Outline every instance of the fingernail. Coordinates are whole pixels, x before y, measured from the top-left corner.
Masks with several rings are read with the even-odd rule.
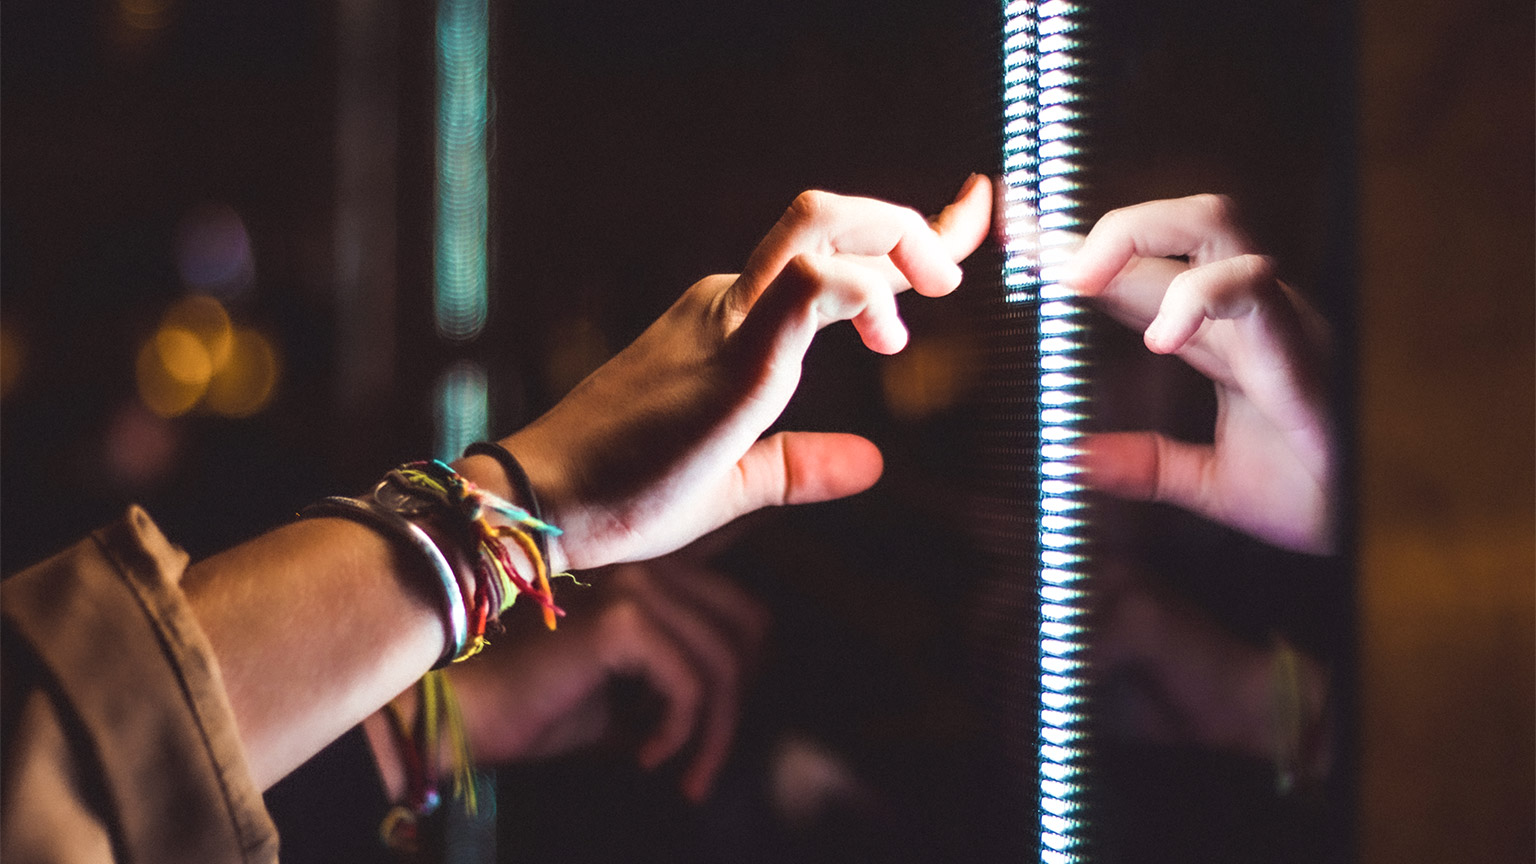
[[[1150,350],[1162,354],[1162,346],[1166,338],[1167,323],[1162,316],[1157,316],[1148,326],[1144,334],[1144,342]]]

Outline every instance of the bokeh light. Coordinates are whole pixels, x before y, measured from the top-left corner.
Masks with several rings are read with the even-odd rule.
[[[169,23],[172,0],[117,0],[116,6],[120,23],[135,30],[159,30]]]
[[[436,393],[438,438],[435,449],[436,457],[446,462],[458,458],[470,444],[487,438],[489,434],[489,389],[488,376],[484,367],[472,361],[462,360],[449,366],[437,382]]]
[[[487,0],[443,0],[438,4],[437,37],[438,106],[437,139],[437,216],[435,246],[435,316],[438,333],[449,340],[464,341],[475,339],[485,326],[488,310],[489,169],[487,159],[487,126],[489,115],[489,5]]]
[[[209,383],[204,401],[206,408],[214,413],[233,418],[250,417],[268,406],[276,391],[281,369],[279,354],[271,340],[257,331],[246,328],[237,328],[234,333],[233,343],[228,360],[214,375]]]
[[[178,228],[177,245],[177,265],[183,283],[191,290],[216,296],[227,301],[245,293],[254,283],[255,274],[250,237],[243,220],[233,207],[220,203],[209,203],[193,209],[184,215]]]
[[[182,441],[182,434],[177,424],[140,404],[130,400],[113,414],[105,435],[105,464],[109,477],[119,488],[134,491],[150,488],[164,481],[175,465]]]
[[[153,341],[154,355],[160,366],[177,383],[195,388],[205,388],[213,375],[215,366],[209,349],[197,335],[183,328],[175,326],[162,326],[155,334]]]
[[[908,420],[919,420],[939,413],[955,405],[973,377],[974,353],[962,339],[940,337],[915,340],[904,350],[883,360],[881,368],[881,384],[887,406],[894,416]]]
[[[181,415],[191,410],[201,398],[207,386],[207,379],[197,382],[180,381],[170,370],[162,352],[162,345],[169,343],[174,353],[178,339],[174,338],[162,340],[160,330],[141,347],[136,359],[135,374],[138,392],[143,404],[158,416],[167,418]]]
[[[140,397],[145,406],[163,419],[183,415],[200,406],[211,413],[237,418],[251,416],[268,406],[276,391],[281,369],[280,354],[270,339],[255,330],[234,326],[225,307],[216,299],[207,295],[192,295],[177,302],[167,310],[154,334],[143,345],[136,360],[136,379]]]

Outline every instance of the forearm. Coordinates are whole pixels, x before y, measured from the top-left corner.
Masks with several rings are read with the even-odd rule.
[[[420,561],[399,551],[385,536],[366,526],[342,518],[300,520],[191,566],[184,583],[186,594],[215,651],[254,778],[265,789],[406,689],[442,655],[445,638],[443,599]],[[495,459],[474,457],[453,463],[456,470],[481,488],[514,502],[520,499]],[[532,474],[542,479],[550,475],[529,465]]]
[[[985,178],[974,177],[931,226],[913,211],[871,200],[808,192],[797,200],[739,276],[711,276],[696,284],[644,334],[537,421],[500,442],[521,461],[549,521],[567,532],[549,544],[550,569],[589,568],[662,556],[758,507],[828,500],[864,490],[878,479],[882,461],[872,443],[846,434],[782,433],[761,439],[794,392],[807,340],[818,327],[850,319],[872,349],[896,351],[905,337],[892,295],[909,288],[934,297],[952,291],[961,274],[955,264],[985,237],[992,200]],[[400,693],[445,654],[445,607],[428,572],[368,527],[338,519],[316,519],[283,528],[195,565],[185,587],[214,650],[257,783],[267,786]],[[479,456],[454,463],[461,474],[485,491],[524,505],[497,459]]]
[[[315,519],[286,526],[196,564],[190,569],[183,587],[216,655],[254,778],[262,789],[273,783],[393,697],[429,668],[443,650],[444,629],[439,608],[415,562],[402,559],[384,537],[361,525],[339,519]]]

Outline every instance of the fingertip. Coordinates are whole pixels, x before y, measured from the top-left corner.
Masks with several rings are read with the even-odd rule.
[[[691,769],[681,783],[681,789],[685,797],[694,804],[702,804],[708,797],[713,786],[713,771],[698,767]]]
[[[882,355],[894,355],[904,349],[909,341],[909,334],[904,326],[883,328],[879,333],[864,335],[863,341],[867,348]]]
[[[1061,265],[1059,282],[1080,296],[1091,297],[1101,293],[1109,284],[1118,270],[1111,271],[1100,263],[1091,259],[1089,247],[1085,244],[1069,259]]]
[[[931,220],[931,226],[943,243],[949,257],[956,261],[964,259],[987,237],[993,220],[994,203],[991,180],[984,174],[975,173],[966,178],[952,202]],[[960,271],[956,267],[954,284],[939,290],[935,293],[949,293],[959,282]]]
[[[963,181],[954,199],[955,202],[959,202],[965,199],[974,192],[983,184],[991,185],[989,178],[984,174],[973,172]]]
[[[1154,353],[1161,354],[1169,353],[1165,343],[1169,337],[1167,332],[1169,328],[1166,318],[1160,315],[1149,324],[1144,333],[1144,343],[1148,349]]]
[[[883,456],[876,445],[864,437],[847,433],[823,433],[790,432],[781,434],[787,481],[783,504],[813,503],[837,499],[862,492],[874,485],[883,473]]]

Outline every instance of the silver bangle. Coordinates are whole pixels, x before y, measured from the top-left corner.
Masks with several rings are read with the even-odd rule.
[[[463,652],[467,641],[468,626],[465,602],[455,571],[438,546],[424,530],[399,514],[373,501],[336,496],[319,499],[299,513],[301,518],[332,517],[346,518],[372,528],[401,545],[420,553],[441,583],[447,634],[444,651],[433,668],[440,668],[449,664]]]

